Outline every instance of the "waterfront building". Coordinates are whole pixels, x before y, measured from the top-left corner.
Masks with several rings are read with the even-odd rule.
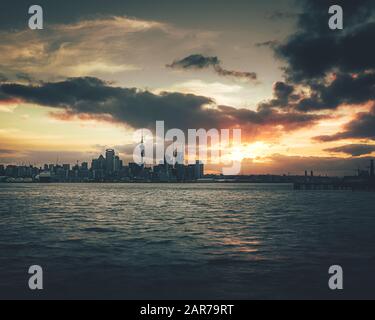
[[[106,152],[106,159],[105,157],[106,163],[106,172],[108,175],[112,175],[114,171],[115,159],[115,151],[112,149],[107,149]]]
[[[121,162],[119,156],[115,156],[114,161],[114,172],[119,173],[121,169],[122,165],[122,160]]]
[[[201,161],[197,160],[195,166],[195,174],[194,178],[197,180],[203,178],[204,176],[204,165]]]

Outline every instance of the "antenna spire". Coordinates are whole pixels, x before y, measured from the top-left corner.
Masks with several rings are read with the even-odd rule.
[[[141,146],[140,145],[141,149],[141,153],[142,161],[142,166],[144,163],[144,158],[145,154],[144,141],[143,128],[142,131]]]

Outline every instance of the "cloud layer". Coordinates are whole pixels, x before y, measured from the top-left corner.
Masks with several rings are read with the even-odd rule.
[[[357,144],[349,144],[351,145],[346,145],[333,148],[329,148],[325,150],[333,153],[342,153],[353,156],[358,157],[356,156],[368,155],[372,154],[375,150],[375,145]]]
[[[301,2],[303,11],[298,20],[297,31],[284,42],[273,46],[276,56],[286,62],[285,73],[285,82],[279,82],[274,87],[274,98],[259,104],[259,109],[283,109],[310,114],[337,110],[343,106],[352,106],[365,105],[375,101],[375,41],[375,3],[371,0],[360,0],[355,2],[348,0],[329,1],[323,0],[305,0]],[[375,112],[373,107],[369,112],[359,113],[336,134],[316,137],[315,140],[321,142],[328,142],[345,139],[375,139],[374,127],[375,123]],[[343,6],[345,17],[345,26],[343,31],[333,31],[328,28],[328,7],[334,4]]]
[[[113,79],[115,75],[128,73],[136,71],[142,75],[142,68],[154,68],[160,63],[159,69],[164,69],[165,62],[181,52],[193,47],[207,46],[215,37],[215,33],[196,30],[180,29],[162,22],[115,16],[100,17],[82,20],[69,24],[51,24],[41,32],[34,32],[30,30],[6,30],[0,31],[0,49],[1,53],[0,60],[1,72],[0,81],[4,79],[29,81],[29,77],[44,81],[59,80],[67,77],[92,76],[108,77],[108,79]],[[157,56],[155,52],[163,52],[163,56]],[[166,47],[171,48],[168,52],[164,52]]]
[[[355,118],[344,126],[344,130],[335,134],[331,135],[327,135],[319,136],[315,137],[315,140],[321,142],[330,142],[340,140],[350,139],[375,140],[375,106],[373,106],[370,112],[366,112],[358,113]]]
[[[212,99],[207,97],[173,92],[164,92],[157,94],[148,91],[131,88],[114,87],[106,82],[97,78],[86,77],[84,78],[71,78],[64,81],[47,83],[36,85],[28,85],[13,83],[4,83],[0,85],[0,93],[4,99],[17,99],[21,101],[59,109],[57,113],[53,111],[53,116],[62,119],[69,120],[75,117],[82,119],[94,119],[122,124],[134,128],[155,128],[155,121],[164,120],[167,128],[178,128],[184,130],[191,128],[218,129],[240,127],[244,130],[244,134],[258,135],[262,130],[287,131],[313,125],[323,118],[318,115],[312,115],[295,112],[281,112],[270,109],[266,109],[258,111],[252,111],[248,109],[240,109],[229,106],[216,105]]]

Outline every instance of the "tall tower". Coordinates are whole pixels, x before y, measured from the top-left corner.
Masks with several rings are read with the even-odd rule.
[[[173,141],[173,163],[175,166],[178,162],[177,160],[178,154],[178,152],[177,147],[176,149]]]
[[[371,160],[370,171],[370,177],[373,178],[374,178],[375,174],[374,167],[374,160]]]
[[[143,129],[142,131],[142,135],[140,147],[141,151],[142,165],[143,167],[144,165],[145,149],[144,142]]]

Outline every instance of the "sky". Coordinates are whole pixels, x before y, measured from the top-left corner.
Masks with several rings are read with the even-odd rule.
[[[375,155],[375,28],[374,1],[326,0],[296,0],[170,1],[122,0],[38,1],[44,12],[44,30],[29,30],[28,25],[30,2],[2,0],[0,6],[0,164],[41,164],[45,163],[87,161],[97,156],[107,148],[115,148],[123,159],[131,161],[134,131],[143,128],[154,130],[156,120],[164,120],[167,128],[190,129],[242,129],[242,143],[235,146],[234,158],[242,160],[242,173],[303,174],[305,170],[313,170],[319,174],[339,175],[352,174],[359,167],[366,169],[370,158]],[[342,5],[344,12],[344,30],[330,30],[328,26],[330,4]],[[216,172],[216,167],[207,166],[209,172]]]

